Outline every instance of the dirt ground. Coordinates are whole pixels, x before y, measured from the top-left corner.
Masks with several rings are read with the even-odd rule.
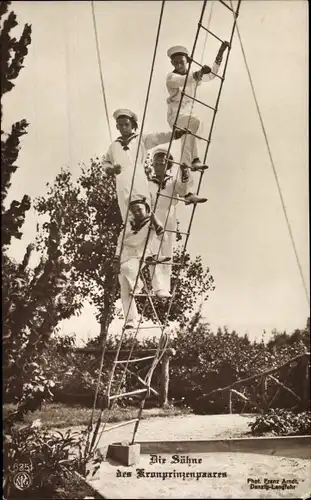
[[[194,453],[188,455],[190,461],[196,460],[196,463],[172,463],[173,455],[162,454],[163,463],[150,464],[150,455],[141,455],[139,464],[131,467],[124,467],[109,460],[102,464],[98,478],[91,483],[101,494],[110,499],[135,499],[164,498],[169,499],[218,498],[306,498],[311,493],[311,461],[302,459],[245,453]],[[135,441],[203,440],[240,437],[249,432],[248,422],[253,420],[253,416],[235,415],[211,415],[200,416],[191,415],[169,418],[154,418],[141,422]],[[104,434],[101,440],[101,445],[118,441],[129,441],[132,435],[133,424]]]
[[[135,441],[153,441],[196,440],[205,440],[215,438],[225,438],[242,437],[251,432],[248,423],[253,421],[255,417],[252,415],[192,415],[187,415],[172,417],[155,417],[141,421],[136,436]],[[130,424],[120,428],[103,433],[100,443],[100,446],[117,441],[129,440],[132,436],[134,424]],[[110,424],[107,427],[109,430]]]

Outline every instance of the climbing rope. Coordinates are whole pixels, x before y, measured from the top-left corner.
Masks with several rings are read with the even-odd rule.
[[[160,340],[163,340],[164,333],[168,316],[167,313],[166,319],[163,323],[162,327],[160,327],[162,330],[157,350],[153,361],[145,378],[145,380],[149,388],[150,387],[152,376],[155,369],[161,360],[166,350],[164,350],[168,343],[168,337],[164,340],[164,348]],[[166,228],[173,199],[172,197],[169,205],[161,239],[157,254],[155,260],[159,259],[159,256]],[[136,338],[147,302],[146,300],[134,338]],[[160,191],[160,187],[159,185],[156,201],[152,211],[155,213]],[[145,244],[142,260],[143,261],[144,256],[149,240],[150,231],[149,232]],[[175,286],[170,302],[169,311],[170,311],[172,303],[174,299],[176,288]],[[203,4],[200,21],[202,21],[206,4],[206,0]],[[186,87],[186,84],[190,70],[190,63],[187,73],[184,88]],[[150,300],[151,306],[156,317],[158,317],[153,305],[152,300]],[[168,157],[173,138],[173,134],[172,135],[167,156]],[[180,108],[179,106],[175,122],[176,123],[178,119]],[[127,363],[129,362],[133,349],[133,347],[128,357]],[[176,175],[173,192],[175,188],[177,181],[177,177]],[[190,124],[191,115],[189,116],[188,125]],[[155,271],[155,266],[151,278],[153,278]],[[192,57],[196,47],[194,45]],[[166,163],[166,169],[167,171],[168,160]],[[192,111],[194,100],[192,103],[191,114]],[[183,94],[180,103],[181,104],[183,98]],[[195,45],[196,45],[197,40],[196,36]],[[179,171],[180,167],[179,165],[177,175]],[[173,133],[175,129],[173,125]],[[146,393],[145,399],[148,393]],[[209,21],[210,23],[211,14]]]
[[[142,124],[142,129],[144,122],[151,83],[154,63],[155,59],[159,36],[164,6],[164,2],[163,1],[161,11],[156,43],[149,82]],[[138,333],[143,316],[144,311],[148,301],[148,297],[145,302],[135,334],[132,340],[132,347],[124,368],[123,376],[119,383],[118,389],[119,391],[123,382],[134,346],[134,342]],[[149,227],[148,233],[140,263],[134,287],[135,291],[139,277],[148,243],[151,230],[151,227]],[[208,0],[204,0],[197,32],[194,43],[191,57],[193,58],[199,32],[199,26],[202,21],[207,1]],[[158,364],[159,360],[160,343],[163,336],[164,328],[163,328],[155,359],[150,370],[154,371],[156,364]],[[120,352],[124,333],[124,328],[119,342],[119,346],[115,358],[117,360]],[[131,187],[132,190],[137,163],[139,150],[137,153]],[[107,418],[106,420],[97,441],[96,446],[97,447],[107,423]],[[110,389],[116,365],[115,363],[110,376],[109,387]],[[183,91],[186,86],[189,73],[190,72],[191,62],[190,62],[187,73]],[[175,125],[179,114],[182,98],[181,99],[178,107]],[[173,125],[173,133],[170,141],[169,148],[170,149],[172,142],[175,129]],[[176,291],[176,286],[175,286],[169,309],[169,311]],[[156,202],[153,210],[155,213],[157,202],[159,197],[157,196]],[[123,233],[121,248],[123,248],[124,234],[126,233]],[[148,382],[149,384],[151,379],[149,370]],[[145,399],[144,397],[141,408],[142,409]],[[142,130],[141,128],[140,140],[142,135]],[[114,401],[110,408],[111,410],[115,401]],[[128,312],[125,319],[125,323],[126,323]],[[131,301],[133,300],[133,296],[131,296]],[[163,325],[166,326],[166,320]],[[129,210],[128,206],[127,217]],[[165,231],[166,223],[164,229]],[[163,237],[161,241],[162,244]]]
[[[153,372],[158,363],[160,362],[164,354],[164,348],[161,355],[156,356],[154,361],[147,374],[145,380],[148,379],[148,385],[150,384]],[[164,232],[161,239],[159,247],[158,253],[155,260],[157,260],[159,256],[169,216],[173,198],[171,198],[164,226]],[[207,41],[209,33],[210,32],[206,31],[205,35],[204,44],[201,56],[201,66],[203,61],[206,48]],[[209,30],[212,18],[214,4],[214,0],[212,0],[211,7],[207,23],[207,31]],[[190,122],[192,115],[195,100],[192,100],[192,102],[187,128],[189,127]],[[180,165],[178,165],[177,173],[174,184],[173,193],[174,193],[180,168]],[[204,295],[202,295],[200,303],[199,311],[202,307],[204,299]],[[196,82],[194,97],[196,97],[197,90],[198,86],[198,82]],[[184,145],[181,152],[181,159],[183,153]],[[165,344],[166,346],[168,343],[168,339],[167,337]],[[165,167],[167,171],[168,160]],[[174,297],[173,295],[171,300],[173,303]],[[202,20],[204,12],[203,10],[201,20]],[[155,211],[157,200],[155,206],[153,209]],[[158,192],[161,191],[159,187]],[[152,274],[154,275],[155,270]],[[169,150],[167,155],[169,155]],[[189,71],[190,73],[190,66]]]
[[[99,71],[101,84],[101,88],[104,102],[106,117],[109,133],[110,138],[110,142],[112,142],[112,136],[110,123],[108,109],[107,101],[106,96],[104,84],[103,73],[100,54],[99,42],[97,29],[94,0],[91,0],[91,3],[92,15],[94,32],[96,45],[97,58],[98,62]]]
[[[189,65],[184,84],[182,94],[177,111],[175,122],[173,126],[173,132],[175,131],[176,123],[178,119],[184,91],[186,87],[192,61],[196,46],[200,27],[203,17],[207,1],[208,0],[204,0],[200,20],[194,43]],[[171,300],[164,323],[162,326],[162,332],[159,344],[158,350],[148,376],[148,384],[150,384],[153,371],[160,358],[159,354],[160,348],[160,343],[162,339],[170,311],[176,291],[177,283],[176,281]],[[125,375],[127,371],[128,364],[134,345],[134,341],[137,335],[141,320],[143,316],[144,310],[148,300],[150,297],[148,296],[141,314],[141,318],[134,337],[131,351],[124,370],[123,376],[118,387],[120,388]],[[151,228],[149,227],[148,235],[146,241],[143,255],[140,261],[139,271],[136,278],[136,282],[134,288],[135,289],[136,287],[144,257],[145,252],[148,242]],[[183,260],[189,236],[194,213],[196,207],[194,206],[184,247],[182,258]],[[135,426],[133,438],[134,443],[135,436],[144,404],[147,394],[146,390],[145,397],[141,403],[140,413]],[[101,419],[101,415],[100,415],[93,438],[91,448],[95,443],[96,435],[99,429]],[[124,329],[123,329],[119,345],[119,348],[116,355],[116,359],[118,359],[124,333]],[[151,75],[149,83],[143,122],[144,123],[148,97],[152,75]],[[131,188],[132,190],[137,162],[138,154],[137,154]],[[107,424],[107,419],[100,435],[96,445],[96,447],[105,429],[105,425]],[[114,369],[111,375],[109,383],[111,384],[115,368],[114,364]],[[198,192],[201,183],[203,172],[201,172],[200,183],[199,181]],[[169,151],[171,146],[174,133],[172,135],[169,146]],[[123,234],[121,248],[123,248],[124,232]],[[155,210],[159,196],[158,194],[154,209]],[[217,104],[221,93],[219,92]],[[153,70],[154,61],[153,59],[152,72]],[[142,136],[142,132],[141,130],[140,141]],[[232,40],[233,33],[232,31],[231,42]],[[152,306],[153,306],[151,299],[150,301]],[[212,127],[214,122],[213,118]],[[112,408],[113,404],[109,407]],[[159,250],[160,252],[161,244]],[[179,271],[181,270],[181,265]],[[155,314],[157,318],[156,311]],[[131,298],[132,301],[133,296]],[[113,403],[115,403],[115,399]],[[159,36],[159,29],[158,34]],[[158,42],[158,35],[157,40]],[[155,53],[154,58],[155,60]],[[211,130],[210,135],[211,137]]]
[[[166,228],[169,220],[171,208],[172,204],[178,177],[180,170],[180,165],[178,165],[177,174],[175,178],[173,190],[173,194],[170,201],[164,225],[164,229],[159,246],[157,255],[155,259],[156,261],[159,257],[164,237]],[[161,354],[158,354],[161,346],[161,342],[159,342],[157,353],[153,362],[146,376],[147,382],[149,386],[156,366],[160,363],[165,351],[163,350]],[[211,7],[209,14],[207,25],[207,29],[209,30],[212,18],[213,8],[214,4],[214,0],[212,0]],[[208,31],[206,31],[205,36],[204,44],[201,56],[201,64],[202,64],[204,57],[208,36]],[[195,100],[192,100],[191,109],[189,115],[188,123],[186,128],[188,129],[191,121],[194,104]],[[173,291],[168,310],[170,311],[173,302],[175,297],[176,286]],[[203,9],[201,15],[201,22],[204,15],[206,3],[203,3]],[[200,82],[196,82],[195,90],[194,94],[194,98],[196,97],[197,89]],[[168,162],[169,151],[168,149],[165,174],[167,170]],[[182,158],[185,145],[185,141],[184,143],[181,152],[180,158]],[[163,327],[163,331],[166,326],[166,322],[168,319],[168,313],[165,320]],[[157,196],[156,202],[153,211],[155,212],[159,196]],[[178,112],[175,123],[177,122],[179,113]],[[157,192],[160,193],[160,185]],[[152,277],[154,276],[155,270],[154,268]],[[168,339],[166,339],[166,346],[168,343]],[[190,71],[190,66],[189,68],[187,78]],[[182,93],[181,100],[184,98]],[[204,299],[202,296],[202,302]]]
[[[156,56],[157,52],[162,21],[165,3],[165,0],[162,2],[158,25],[153,57],[146,96],[143,115],[140,132],[137,151],[136,155],[134,168],[131,185],[130,189],[129,200],[130,201],[134,183],[137,166],[138,159],[140,148],[147,109],[149,98],[150,91],[153,75]],[[129,212],[129,203],[128,205],[124,225],[124,229],[122,238],[121,245],[120,255],[122,255],[125,234]],[[146,248],[146,244],[142,256],[137,274],[136,279],[133,290],[135,290],[138,283],[139,275],[142,267]],[[125,330],[123,329],[115,359],[117,359],[120,351]],[[116,365],[114,365],[110,377],[108,389],[109,394]],[[125,324],[126,324],[131,304],[133,299],[133,295],[131,295],[130,304],[126,316],[125,320]],[[128,359],[124,370],[125,374],[129,361]],[[147,244],[149,239],[150,230],[149,230],[146,242]],[[138,331],[139,326],[138,325],[136,336]],[[134,345],[134,338],[132,345]],[[121,379],[120,386],[122,382]]]
[[[162,2],[158,25],[154,51],[149,80],[145,102],[144,110],[139,139],[132,180],[129,197],[129,201],[130,201],[134,183],[135,176],[140,148],[148,103],[156,56],[157,52],[165,2],[164,0]],[[96,398],[94,402],[91,422],[89,428],[89,432],[91,430],[95,408],[99,390],[99,386],[103,367],[105,344],[102,354],[98,380],[95,394]],[[128,204],[121,243],[120,256],[122,255],[125,234],[129,213],[129,204]],[[95,443],[96,435],[98,431],[103,411],[102,407],[96,428],[94,433],[91,446],[91,450]],[[121,347],[125,332],[124,328],[123,328],[115,358],[117,361],[121,348]],[[108,386],[108,394],[109,394],[116,366],[115,362],[110,375]],[[96,23],[94,7],[92,1],[92,8],[94,24],[94,31],[96,28]],[[141,260],[134,289],[136,287],[143,259]],[[128,372],[127,371],[129,358],[124,368],[123,376]],[[107,418],[98,440],[99,441],[104,430],[108,419]],[[106,104],[105,91],[103,85],[102,85],[104,100]],[[120,389],[124,377],[122,378],[119,385],[119,389]],[[111,294],[115,295],[115,287]],[[134,340],[133,338],[132,351],[134,346]],[[113,403],[109,409],[110,411],[113,407]],[[126,323],[128,312],[125,319],[125,323]],[[107,113],[107,107],[105,103],[106,113]],[[107,114],[107,121],[109,122],[109,118]],[[131,299],[130,305],[133,299],[132,295],[130,301]]]
[[[310,298],[309,298],[307,285],[305,280],[295,241],[292,230],[288,215],[287,210],[282,191],[277,172],[273,158],[267,134],[262,115],[257,98],[254,85],[243,44],[240,32],[238,25],[237,26],[237,32],[245,65],[250,83],[255,103],[261,126],[269,156],[270,162],[272,168],[278,191],[287,227],[292,245],[301,279],[308,304],[310,305]],[[231,7],[233,8],[232,0],[230,0]]]
[[[183,98],[191,68],[191,64],[196,47],[200,26],[202,22],[207,2],[204,0],[197,31],[187,72],[176,116],[173,128],[173,132],[177,123]],[[168,308],[165,319],[163,322],[161,339],[163,337],[165,328],[166,328],[170,312],[174,299],[177,287],[177,280],[176,281]],[[147,376],[148,383],[149,385],[155,368],[164,354],[162,351],[162,355],[155,357]],[[159,256],[164,235],[168,220],[168,218],[173,199],[171,198],[164,226],[164,230],[156,259],[157,260]],[[191,219],[187,233],[188,235],[183,249],[181,261],[183,260],[192,224],[192,219]],[[170,150],[173,138],[172,136],[168,149],[166,163],[166,170],[168,165]],[[132,443],[134,443],[135,437],[139,424],[139,419],[136,423],[133,435]],[[156,201],[153,210],[155,212],[160,193],[160,187],[159,185]],[[143,407],[147,394],[146,394],[141,406],[139,418],[141,417]],[[173,191],[174,193],[177,180],[176,176]],[[180,275],[181,265],[177,274],[177,279]],[[160,350],[160,341],[159,344],[157,352]],[[188,125],[191,118],[191,115],[189,118]],[[209,23],[211,18],[211,12],[210,14]],[[203,51],[202,57],[203,59],[204,52]],[[179,164],[178,169],[181,168]],[[192,114],[193,105],[191,111]]]
[[[189,224],[189,228],[187,232],[186,240],[184,244],[184,248],[182,254],[181,261],[183,261],[188,241],[196,207],[194,204]],[[187,76],[182,93],[181,103],[187,83],[188,76],[190,71],[191,64],[195,50],[199,29],[198,29],[193,48],[190,60]],[[224,70],[218,95],[217,102],[215,108],[216,109],[218,108],[218,104],[220,97],[226,71],[229,55],[229,50],[228,52]],[[168,319],[173,302],[177,287],[177,280],[176,280],[172,294],[172,298],[169,305],[166,315],[165,324]],[[210,127],[210,131],[206,149],[204,159],[204,163],[205,163],[209,146],[214,123],[216,114],[214,111],[214,116]],[[203,170],[200,174],[200,177],[196,194],[198,195],[204,174]],[[206,2],[204,2],[201,14],[201,17],[198,26],[202,25],[202,23]],[[235,22],[234,22],[230,40],[230,48],[232,45],[233,36],[235,28]],[[178,119],[180,109],[179,107],[175,123],[175,125]],[[212,13],[212,7],[211,9],[209,18],[209,22],[211,21]],[[181,265],[178,271],[177,279],[179,275],[181,270]],[[239,5],[240,7],[240,0],[238,4],[237,14],[238,16]],[[205,46],[207,40],[205,38]],[[202,58],[203,59],[204,52],[203,51]],[[169,157],[169,150],[168,155]],[[197,90],[197,84],[196,87]]]
[[[121,387],[125,377],[134,347],[134,342],[137,336],[143,316],[145,308],[149,299],[154,313],[158,323],[159,323],[158,317],[153,305],[152,301],[149,296],[145,302],[135,334],[132,340],[132,346],[125,365],[123,375],[119,383],[117,391],[119,391]],[[152,364],[145,379],[149,387],[153,373],[155,368],[160,361],[163,355],[169,339],[165,339],[164,348],[161,344],[164,328],[163,329],[160,342]],[[149,95],[156,53],[159,37],[160,28],[163,14],[164,3],[163,1],[160,17],[151,72],[145,105],[144,113],[139,141],[139,145],[142,137],[142,132],[144,124]],[[99,384],[104,360],[104,350],[103,350],[100,367],[98,383],[96,391],[91,421],[92,426],[96,402],[98,395]],[[149,230],[138,273],[134,289],[136,287],[145,253],[149,239],[150,231]],[[110,392],[111,386],[116,366],[115,363],[111,372],[108,385],[108,395]],[[130,193],[131,194],[133,186],[139,151],[138,149],[136,157],[135,164]],[[123,330],[115,358],[118,359],[124,334],[124,330]],[[206,4],[206,0],[203,4],[202,12],[200,22],[202,21]],[[172,295],[171,302],[169,309],[170,311],[176,290],[176,286]],[[207,36],[206,34],[202,58],[203,59],[207,39]],[[211,20],[213,4],[212,6],[208,22],[208,28]],[[160,251],[163,239],[161,239],[158,255]],[[123,248],[124,236],[124,232],[123,235],[121,249]],[[128,206],[126,217],[128,217],[129,209]],[[168,218],[167,216],[164,231],[166,227]],[[194,102],[193,100],[191,111],[192,112]],[[190,65],[188,70],[187,79],[190,69]],[[178,110],[176,122],[178,118],[179,110]],[[128,312],[125,319],[125,323],[126,323]],[[193,47],[193,52],[194,54],[195,47]],[[131,301],[133,300],[133,296],[131,296]],[[103,427],[101,435],[104,431]],[[156,208],[157,200],[154,209]],[[172,198],[170,205],[171,207]],[[197,41],[197,36],[195,42]],[[170,144],[171,146],[172,138]]]
[[[205,33],[205,39],[200,62],[201,64],[203,63],[206,46],[209,34],[208,30]],[[207,28],[209,31],[210,27],[212,18],[214,4],[214,0],[212,0],[211,8],[210,11],[207,24]],[[205,299],[206,298],[204,294],[201,294],[201,298],[199,304],[197,308],[198,312],[202,312],[203,303]],[[196,84],[195,93],[194,97],[196,97],[198,82]],[[194,100],[192,106],[192,108],[194,104]]]
[[[170,311],[175,295],[177,287],[177,283],[176,281],[166,316],[165,320],[162,327],[162,333],[157,352],[151,367],[148,374],[147,379],[148,385],[150,384],[152,375],[154,370],[156,366],[159,362],[164,353],[162,350],[162,355],[158,356],[161,348],[160,344],[169,315]],[[198,30],[196,35],[189,66],[187,74],[185,80],[183,91],[185,90],[193,56],[195,50],[199,32],[199,27],[202,21],[206,5],[206,0],[203,4],[200,21],[198,25]],[[135,434],[138,426],[145,399],[146,399],[147,393],[142,401],[140,411],[140,415],[136,424],[133,437],[133,443],[135,438]],[[173,127],[173,131],[175,130],[175,126],[178,119],[179,114],[183,96],[183,92],[181,98],[177,112],[175,123]],[[169,156],[169,152],[173,138],[173,135],[172,135],[167,156]],[[156,202],[153,211],[155,212],[156,207],[159,196],[157,196]],[[148,243],[149,233],[145,245],[144,254]],[[188,237],[187,238],[182,258],[184,257],[186,246],[188,239]],[[167,224],[168,216],[163,230],[165,230]],[[135,336],[136,337],[140,324],[139,324],[136,331]],[[188,236],[190,231],[191,227],[191,223],[190,222]],[[161,246],[160,244],[157,259],[158,258]],[[129,361],[133,348],[132,349],[128,359]],[[143,314],[144,308],[140,319],[141,321]],[[147,301],[145,301],[146,306]],[[161,242],[162,244],[163,237]],[[104,428],[101,434],[102,435]],[[172,204],[172,198],[171,201]]]
[[[137,161],[139,153],[139,149],[142,137],[142,133],[145,120],[146,112],[148,101],[153,72],[154,63],[155,59],[159,36],[164,4],[163,1],[161,11],[156,43],[154,54],[149,82],[145,104],[144,112],[139,140],[139,143],[135,163],[134,172],[131,185],[130,196],[131,196],[137,164]],[[132,348],[124,369],[123,376],[120,382],[119,387],[120,388],[124,379],[125,374],[127,373],[128,363],[134,347],[134,342],[138,332],[143,315],[144,310],[150,296],[145,302],[145,303],[138,327],[137,328],[134,338],[132,340]],[[149,229],[143,254],[143,256],[140,261],[139,272],[138,270],[136,281],[134,288],[135,289],[138,281],[143,261],[149,238],[150,228]],[[152,374],[156,365],[160,361],[160,356],[155,356],[155,358],[151,368],[148,373],[147,379],[149,385],[151,381]],[[177,283],[176,283],[173,290],[172,297],[170,303],[164,323],[161,337],[162,337],[174,298],[176,290]],[[196,206],[194,206],[190,222],[189,229],[187,236],[182,257],[183,258],[189,236],[191,226]],[[215,113],[214,116],[211,127],[209,138],[206,149],[204,161],[205,163],[208,150],[209,144],[215,117]],[[116,359],[118,358],[121,348],[124,333],[123,329],[120,341],[118,351],[117,349]],[[174,126],[173,127],[173,131],[174,131],[179,114],[182,99],[181,97]],[[116,365],[114,363],[114,368],[111,374],[109,382],[109,388],[111,385]],[[184,92],[186,85],[191,64],[190,62],[183,91]],[[237,15],[235,15],[235,20],[230,43],[231,48],[232,41],[236,20]],[[203,173],[202,171],[197,191],[198,194],[202,180]],[[97,445],[104,431],[107,421],[106,421],[98,440]],[[124,238],[125,233],[123,232],[121,247],[121,253],[122,253]],[[223,76],[226,70],[229,54],[229,50],[228,53]],[[206,0],[203,5],[201,20],[203,15],[206,3]],[[192,59],[195,48],[197,37],[196,37],[191,58]],[[128,206],[126,217],[125,228],[129,212],[129,208]],[[161,245],[163,240],[163,236],[161,242],[159,249],[157,259],[160,253]],[[202,58],[203,60],[203,56],[207,39],[207,35],[206,37]],[[220,95],[219,91],[216,107],[217,108]],[[171,139],[168,151],[168,157],[172,141]],[[154,212],[156,207],[158,199],[158,195],[157,197],[154,209]],[[165,230],[167,223],[168,217],[167,215],[166,222],[164,228]],[[194,101],[193,101],[191,110],[191,115],[194,104]],[[140,415],[142,410],[144,402],[143,401],[141,408]],[[160,347],[158,347],[157,354],[160,350]],[[271,153],[269,147],[268,148],[269,152],[271,156]],[[286,211],[285,203],[283,202],[285,210]],[[98,428],[100,423],[100,419],[98,422]],[[135,433],[134,431],[133,441],[134,441]],[[296,257],[298,257],[297,251],[296,253]],[[133,295],[130,299],[133,300]],[[151,306],[153,306],[152,301],[151,302]],[[157,318],[157,315],[155,310],[155,314]],[[195,96],[196,94],[196,88],[195,90]],[[281,195],[281,201],[283,198]],[[279,187],[279,183],[277,182],[277,183]],[[126,323],[127,316],[125,320]],[[291,236],[292,234],[290,229]],[[299,258],[298,260],[300,265]],[[274,168],[275,174],[276,172]],[[296,248],[294,245],[294,249]],[[211,12],[210,17],[211,19]],[[95,432],[94,437],[95,439]],[[241,38],[240,41],[241,44]],[[222,82],[223,85],[223,79]],[[172,198],[171,201],[172,204]],[[136,428],[137,431],[137,425]]]
[[[109,117],[108,107],[107,102],[104,83],[103,73],[100,54],[99,42],[97,28],[95,9],[95,5],[93,0],[91,0],[91,5],[93,25],[95,41],[96,45],[97,59],[98,65],[101,84],[101,87],[104,104],[108,129],[109,132],[110,142],[112,142],[112,135]],[[94,417],[99,390],[104,361],[107,339],[107,334],[104,337],[104,343],[102,347],[102,353],[100,361],[100,365],[98,379],[96,386],[92,412],[88,429],[85,452],[86,454],[89,446],[89,441],[90,433],[92,429]],[[115,288],[115,282],[112,287]]]

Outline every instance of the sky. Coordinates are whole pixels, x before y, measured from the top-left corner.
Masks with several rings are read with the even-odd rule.
[[[207,161],[210,167],[204,177],[200,193],[206,195],[208,202],[197,209],[188,248],[192,256],[200,255],[213,276],[216,288],[203,307],[204,316],[213,329],[225,325],[252,338],[260,338],[264,329],[268,333],[273,329],[292,331],[305,326],[309,310],[292,246],[237,36],[235,36]],[[30,123],[28,134],[24,137],[8,201],[21,198],[26,193],[33,197],[41,196],[63,166],[68,166],[75,177],[79,172],[79,163],[104,154],[110,143],[97,59],[90,1],[18,1],[11,4],[18,17],[17,35],[24,23],[32,24],[32,43],[14,90],[3,98],[4,116],[2,128],[9,128],[13,122],[25,118]],[[245,50],[305,279],[309,287],[308,154],[308,3],[303,0],[243,0],[238,23]],[[104,81],[113,139],[118,136],[112,114],[119,107],[131,108],[142,119],[161,4],[157,1],[96,1],[95,8]],[[171,67],[166,51],[171,45],[184,44],[191,51],[202,5],[201,1],[166,1],[144,128],[145,133],[167,131],[165,78]],[[99,333],[92,306],[87,305],[81,316],[65,321],[60,329],[64,334],[74,332],[81,341]],[[203,22],[205,27],[213,4],[210,29],[222,39],[228,39],[232,23],[232,13],[218,2],[209,1]],[[201,31],[195,55],[196,60],[212,65],[220,43]],[[20,260],[28,242],[34,239],[36,224],[35,212],[31,209],[25,222],[23,239],[13,243],[9,253]],[[198,99],[214,105],[220,82],[215,80],[200,87]],[[202,135],[208,136],[211,112],[198,104],[194,109],[203,121]],[[182,229],[187,227],[190,210],[183,206],[178,213]],[[179,146],[176,142],[171,152],[178,156]]]

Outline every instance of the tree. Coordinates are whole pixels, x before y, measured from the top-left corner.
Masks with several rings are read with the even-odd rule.
[[[83,166],[80,176],[75,183],[70,172],[64,169],[56,178],[53,185],[49,187],[47,195],[38,199],[34,205],[38,213],[56,221],[60,232],[62,256],[71,270],[68,279],[76,285],[82,298],[91,300],[98,309],[97,317],[101,324],[101,337],[104,337],[115,310],[114,303],[119,297],[119,285],[113,262],[117,240],[122,221],[118,205],[114,179],[106,175],[98,158]],[[172,287],[176,287],[175,299],[169,313],[169,320],[184,322],[188,312],[192,311],[199,296],[205,301],[208,297],[208,292],[213,290],[213,279],[208,269],[204,269],[200,256],[193,261],[187,252],[183,257],[181,249],[176,249],[174,259],[177,266],[173,266]],[[40,236],[38,240],[38,248],[45,248],[48,234],[49,222],[42,224]],[[157,299],[155,303],[160,320],[164,321],[167,311],[167,303]],[[147,318],[154,318],[151,306],[147,304],[144,314]],[[140,297],[137,301],[139,309],[142,310],[145,299]],[[183,259],[183,268],[180,273],[178,265]]]
[[[23,260],[20,264],[9,258],[7,251],[13,238],[22,238],[21,228],[25,218],[25,213],[30,207],[30,199],[26,194],[20,202],[14,200],[8,210],[5,209],[5,202],[11,186],[11,177],[18,167],[15,163],[18,157],[21,136],[25,134],[28,126],[27,120],[21,120],[13,125],[9,135],[1,130],[1,161],[2,173],[1,194],[3,254],[2,259],[2,288],[3,294],[2,307],[4,352],[3,356],[4,392],[4,401],[13,396],[19,404],[17,410],[9,414],[5,422],[5,426],[10,426],[17,420],[22,418],[25,412],[36,409],[44,398],[51,395],[50,389],[54,380],[47,379],[44,371],[45,355],[49,338],[56,328],[60,320],[70,317],[79,307],[79,296],[76,296],[75,287],[67,287],[67,274],[68,270],[59,250],[59,233],[56,221],[51,220],[48,227],[46,247],[41,253],[38,264],[34,269],[29,266],[29,260],[35,246],[30,244],[26,250]],[[14,11],[8,12],[10,2],[1,2],[0,10],[1,26],[0,40],[1,46],[1,98],[14,88],[14,83],[20,72],[31,41],[31,26],[26,24],[18,41],[10,32],[18,25]]]
[[[306,323],[306,327],[303,329],[296,329],[293,333],[289,334],[285,331],[281,333],[276,330],[272,330],[272,338],[267,344],[269,348],[292,346],[293,345],[299,343],[304,346],[305,346],[306,350],[310,350],[310,318],[308,318]]]
[[[169,301],[157,298],[153,298],[153,303],[160,321],[176,321],[182,326],[186,324],[188,316],[194,312],[198,299],[200,299],[201,307],[208,298],[210,292],[214,290],[214,280],[208,267],[204,269],[201,256],[197,256],[192,260],[188,252],[183,252],[182,246],[174,248],[173,259],[174,264],[172,268],[171,288],[173,292],[173,300],[170,308],[168,312]],[[142,297],[137,300],[139,312],[144,309],[144,315],[149,318],[154,318],[154,314],[150,302]],[[146,281],[150,281],[146,272]]]
[[[170,364],[170,395],[178,400],[182,399],[198,413],[223,413],[228,411],[228,392],[218,392],[206,397],[200,397],[218,388],[223,388],[238,380],[253,376],[269,369],[280,367],[284,363],[305,352],[303,346],[299,343],[293,343],[289,346],[278,345],[273,349],[261,341],[250,342],[247,336],[240,336],[235,332],[219,328],[216,334],[211,331],[208,324],[203,321],[199,312],[188,320],[183,328],[178,330],[175,338],[171,341],[171,346],[176,349],[176,354]],[[275,376],[288,387],[292,389],[303,401],[304,381],[306,374],[306,368],[303,362],[296,365],[285,367]],[[258,379],[246,383],[237,390],[243,391],[244,395],[260,402],[262,395],[262,390]],[[293,398],[283,389],[274,400],[273,407],[293,407]],[[269,400],[273,397],[279,387],[270,379],[267,384],[266,391]],[[234,398],[234,410],[241,411],[244,405],[239,399]],[[294,398],[294,404],[298,402]]]
[[[2,224],[1,232],[2,236],[2,243],[5,247],[10,244],[12,237],[21,238],[22,234],[20,229],[25,219],[25,213],[30,207],[30,199],[26,194],[21,201],[13,200],[9,208],[6,211],[4,203],[11,185],[11,177],[18,167],[15,163],[18,157],[20,143],[20,139],[27,131],[28,124],[26,120],[22,119],[12,125],[11,130],[7,135],[1,128],[1,202]],[[28,46],[31,42],[31,26],[26,24],[19,40],[11,35],[11,31],[18,25],[15,14],[12,10],[5,19],[11,1],[1,1],[0,12],[1,30],[0,35],[1,57],[1,121],[2,119],[2,110],[3,96],[14,88],[14,81],[18,76],[23,66],[24,59],[28,52]]]
[[[49,221],[43,224],[37,240],[39,250],[45,248],[47,243],[50,220],[56,220],[61,238],[60,245],[63,257],[70,269],[68,281],[75,285],[81,300],[88,299],[94,303],[98,311],[97,319],[101,322],[101,333],[103,338],[114,313],[114,303],[118,296],[113,293],[118,290],[118,284],[113,265],[113,260],[116,244],[122,221],[116,197],[114,179],[105,175],[98,159],[91,161],[89,166],[82,166],[81,173],[75,184],[70,173],[64,169],[56,177],[54,184],[50,186],[47,195],[36,200],[35,206],[38,214],[48,216]]]

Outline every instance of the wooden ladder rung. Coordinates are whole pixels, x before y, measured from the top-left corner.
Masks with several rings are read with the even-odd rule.
[[[132,363],[146,360],[150,359],[154,359],[156,357],[154,356],[147,356],[147,357],[131,359],[129,360],[118,360],[113,362],[116,364],[121,364]]]
[[[211,106],[198,99],[191,96],[182,91],[181,94],[182,94],[187,97],[204,106],[214,111],[215,113],[217,110],[217,108]]]
[[[221,39],[214,33],[207,28],[201,23],[199,22],[198,24],[200,27],[201,28],[207,32],[216,39],[222,43],[223,43],[223,40]]]
[[[236,16],[236,12],[223,0],[217,0],[228,9]]]
[[[131,420],[130,420],[113,425],[112,425],[109,427],[108,428],[106,427],[103,432],[107,432],[114,429],[121,427],[137,422],[140,419],[136,418]]]
[[[111,396],[109,396],[109,400],[112,400],[119,399],[119,398],[131,396],[144,393],[149,389],[145,388],[143,389],[139,389],[125,393],[115,395]]]
[[[194,136],[199,139],[205,141],[206,143],[210,143],[210,140],[196,134],[192,132],[188,129],[179,127],[180,126],[175,125],[172,127],[174,127],[181,131],[184,131],[189,134]]]

